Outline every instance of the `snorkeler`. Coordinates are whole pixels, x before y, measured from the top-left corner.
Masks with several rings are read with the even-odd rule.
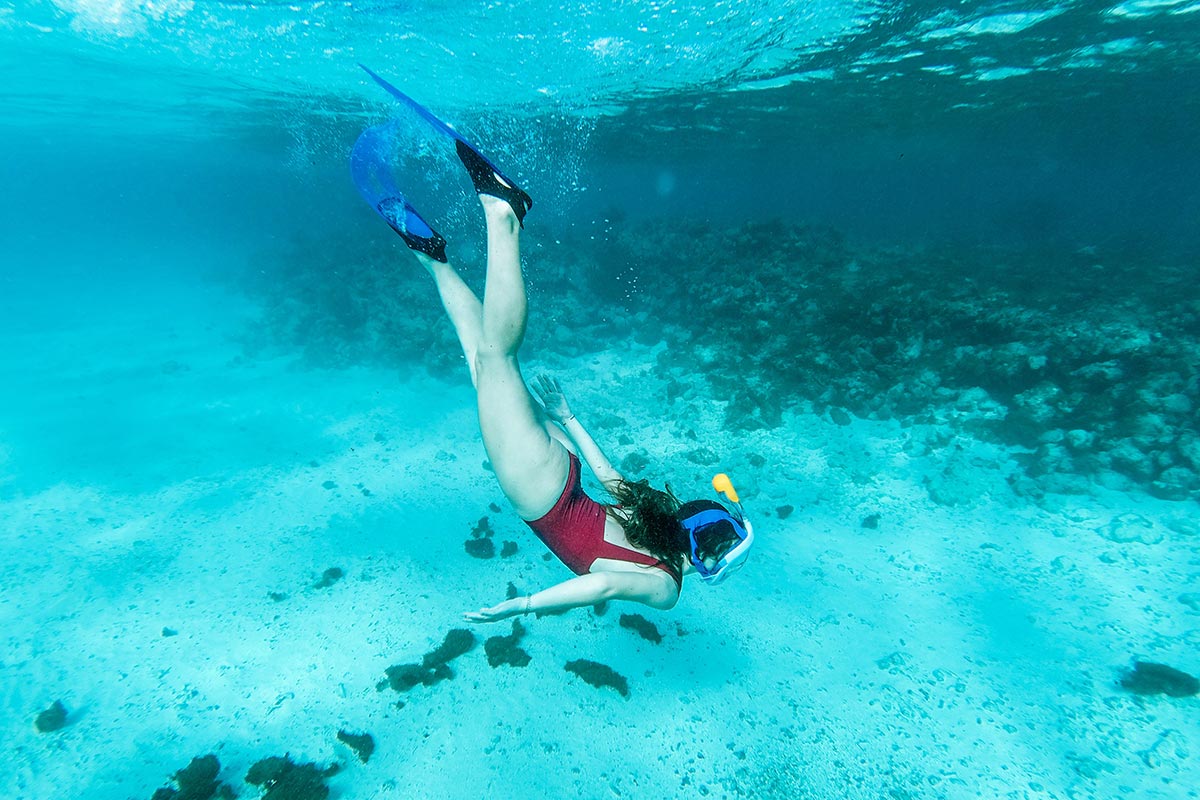
[[[460,341],[476,393],[483,444],[502,491],[523,520],[576,577],[526,596],[517,597],[464,615],[469,622],[492,622],[521,614],[562,611],[610,600],[630,600],[665,610],[677,603],[684,576],[697,572],[706,583],[718,584],[743,563],[753,541],[752,527],[745,519],[736,493],[723,474],[714,479],[714,487],[730,501],[736,515],[717,502],[702,500],[681,504],[671,492],[654,489],[645,480],[629,481],[615,469],[572,411],[557,381],[540,375],[532,387],[541,402],[536,401],[519,368],[518,353],[527,326],[527,296],[519,259],[519,231],[533,200],[455,131],[371,72],[373,78],[454,140],[456,152],[470,176],[483,207],[487,233],[486,281],[482,302],[445,258],[445,241],[417,213],[392,183],[370,128],[361,136],[351,160],[355,181],[364,197],[403,239],[434,280],[442,302]],[[615,503],[601,505],[581,489],[581,456]]]

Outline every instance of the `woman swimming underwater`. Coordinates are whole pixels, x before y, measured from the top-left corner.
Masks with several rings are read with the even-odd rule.
[[[523,520],[576,577],[542,590],[464,614],[469,622],[492,622],[530,612],[553,612],[614,600],[627,600],[666,610],[676,605],[685,575],[698,574],[708,583],[718,583],[744,562],[754,537],[726,477],[713,482],[732,501],[736,515],[714,501],[700,500],[682,504],[668,491],[655,490],[644,480],[630,481],[617,471],[574,414],[556,380],[540,375],[532,386],[541,402],[535,399],[522,374],[518,358],[527,323],[527,295],[519,259],[519,232],[533,200],[457,134],[451,132],[459,158],[467,169],[483,207],[487,233],[487,263],[482,302],[445,258],[445,242],[398,193],[388,197],[364,195],[404,240],[435,281],[440,298],[460,341],[476,392],[480,430],[487,455],[503,493]],[[581,457],[615,502],[602,505],[586,495],[581,486]],[[380,83],[406,102],[416,104],[373,75]],[[355,163],[356,183],[363,164]]]

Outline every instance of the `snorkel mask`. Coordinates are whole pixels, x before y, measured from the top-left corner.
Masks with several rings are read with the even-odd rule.
[[[691,547],[690,560],[703,581],[711,585],[719,584],[744,564],[754,540],[752,526],[745,516],[737,494],[726,474],[720,473],[713,478],[713,486],[719,497],[723,496],[735,513],[722,504],[706,500],[698,500],[684,504],[677,513],[680,522],[688,533]]]

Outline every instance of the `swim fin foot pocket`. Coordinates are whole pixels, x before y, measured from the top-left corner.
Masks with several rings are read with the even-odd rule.
[[[532,205],[532,198],[514,184],[481,155],[459,138],[455,140],[456,150],[470,177],[477,193],[496,197],[508,203],[516,215],[519,223],[523,228],[523,219]]]
[[[442,263],[447,263],[446,248],[447,240],[425,223],[408,204],[398,198],[388,197],[378,203],[376,210],[402,239],[409,248],[427,255]],[[420,228],[421,232],[415,231],[414,228]]]

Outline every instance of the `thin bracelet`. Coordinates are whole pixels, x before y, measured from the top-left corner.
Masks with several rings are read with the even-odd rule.
[[[523,616],[529,614],[531,610],[531,605],[532,595],[527,595],[526,600],[525,609],[522,614]]]
[[[570,416],[566,417],[562,420],[562,424],[565,424],[571,420],[575,419],[575,415],[572,413]]]

